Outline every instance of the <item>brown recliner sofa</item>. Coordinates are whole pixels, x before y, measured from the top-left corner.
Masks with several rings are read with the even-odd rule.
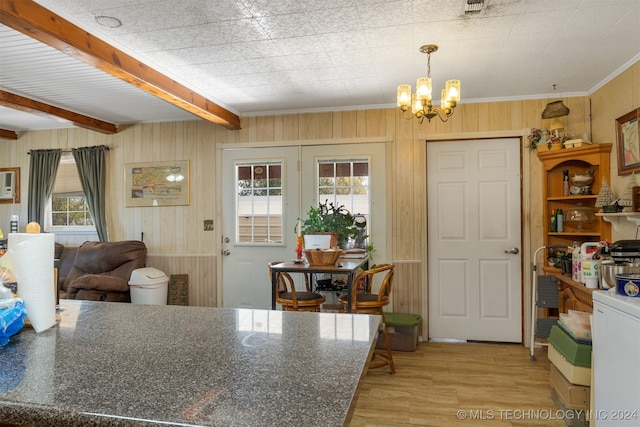
[[[61,298],[101,301],[130,302],[130,294],[128,282],[133,271],[145,266],[147,249],[143,242],[132,240],[114,242],[103,242],[87,241],[77,248],[73,265],[64,278],[61,288]]]
[[[78,247],[76,246],[66,246],[57,242],[55,243],[54,262],[54,266],[57,270],[57,279],[59,298],[66,298],[66,289],[64,285],[66,277],[73,267]]]

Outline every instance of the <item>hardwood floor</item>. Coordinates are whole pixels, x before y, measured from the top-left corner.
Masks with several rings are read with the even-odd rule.
[[[520,345],[512,344],[480,344],[420,343],[415,352],[393,352],[396,375],[390,375],[388,368],[369,370],[363,382],[349,427],[417,426],[459,427],[526,426],[538,426],[561,427],[567,425],[551,399],[551,388],[549,378],[549,363],[546,347],[535,351],[536,361],[530,361],[530,350]]]

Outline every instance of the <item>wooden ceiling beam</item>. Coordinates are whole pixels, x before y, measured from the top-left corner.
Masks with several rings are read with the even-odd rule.
[[[113,134],[117,132],[117,126],[114,124],[57,107],[5,91],[0,90],[0,105],[17,110],[38,115],[65,123],[69,123],[76,126],[107,134]]]
[[[0,5],[0,23],[48,45],[84,62],[102,70],[168,102],[207,120],[233,130],[241,129],[239,116],[142,63],[134,58],[101,40],[31,0],[1,0]]]
[[[0,128],[0,139],[10,139],[17,140],[18,136],[16,132],[11,130],[5,129]]]

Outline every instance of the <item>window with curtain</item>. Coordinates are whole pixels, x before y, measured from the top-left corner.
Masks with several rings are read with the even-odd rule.
[[[70,153],[63,153],[61,158],[56,177],[52,195],[47,206],[45,218],[46,222],[46,230],[90,231],[94,233],[96,229],[84,194],[73,155]]]

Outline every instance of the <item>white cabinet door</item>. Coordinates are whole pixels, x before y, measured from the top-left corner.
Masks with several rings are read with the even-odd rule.
[[[594,299],[593,324],[592,336],[593,340],[595,408],[593,418],[597,426],[640,426],[640,318],[636,317]]]

